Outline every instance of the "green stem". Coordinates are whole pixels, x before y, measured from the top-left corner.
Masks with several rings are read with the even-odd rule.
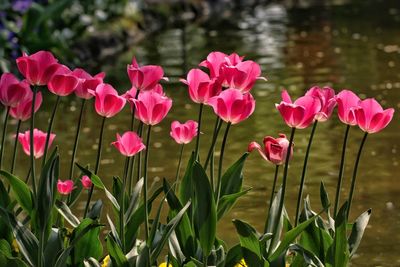
[[[264,229],[264,233],[268,232],[267,231],[267,227],[270,219],[270,214],[272,205],[274,198],[275,193],[276,185],[277,180],[279,171],[279,165],[276,165],[275,170],[273,185],[272,187],[270,199],[267,216],[267,218]]]
[[[9,117],[10,107],[7,107],[6,112],[5,118],[4,121],[2,137],[1,141],[0,156],[0,169],[2,169],[2,163],[4,148],[5,142],[5,138],[7,130],[8,119]]]
[[[17,124],[16,132],[15,137],[13,150],[13,154],[11,166],[10,173],[13,173],[15,168],[16,157],[17,151],[18,137],[20,129],[21,123],[23,121],[19,120]]]
[[[139,181],[141,177],[140,178],[142,171],[142,152],[140,152],[138,153],[138,157],[137,174],[137,182]],[[138,133],[139,137],[142,137],[143,131],[143,124],[141,121],[138,128]],[[132,172],[134,171],[132,170],[131,170]],[[132,174],[133,176],[133,173]]]
[[[103,117],[100,131],[98,147],[97,156],[96,161],[94,174],[97,174],[99,169],[100,163],[101,153],[102,147],[102,143],[105,125],[106,117]],[[91,199],[94,189],[94,185],[92,184],[88,194],[88,198],[86,204],[83,218],[86,218]]]
[[[354,169],[353,171],[353,175],[351,183],[350,192],[348,200],[348,205],[347,214],[346,218],[348,219],[349,217],[351,206],[353,198],[354,191],[355,187],[356,179],[358,167],[361,156],[361,154],[368,134],[367,131],[364,135],[360,145],[359,149],[355,163]]]
[[[221,182],[222,174],[223,159],[224,155],[225,147],[231,123],[229,122],[226,127],[221,147],[219,163],[218,175],[217,186],[217,195],[216,202],[218,207],[219,200],[220,198],[221,188],[222,180]]]
[[[147,193],[148,187],[148,161],[150,146],[149,148],[150,143],[151,127],[149,124],[148,129],[146,143],[145,159],[144,166],[144,195],[145,215],[145,238],[148,243],[149,232],[148,211],[147,203],[148,201]]]
[[[345,156],[347,144],[348,137],[351,125],[347,125],[345,133],[344,138],[342,149],[341,160],[340,164],[338,181],[336,190],[335,199],[334,211],[333,215],[335,219],[337,213],[338,207],[340,200],[340,196],[342,185],[343,177],[345,162]]]
[[[180,170],[181,166],[181,164],[184,148],[185,145],[183,144],[182,143],[180,151],[179,160],[176,173],[175,177],[174,192],[176,188],[178,183]]]
[[[207,157],[204,165],[204,169],[207,170],[208,164],[212,156],[213,158],[214,154],[214,151],[217,138],[222,125],[222,120],[218,117],[217,116],[216,122],[214,127],[214,131],[212,141]]]
[[[313,139],[317,125],[318,121],[316,120],[313,125],[309,139],[309,142],[307,147],[303,165],[302,173],[298,195],[296,207],[295,220],[295,227],[297,226],[298,222],[301,204],[301,199],[302,201],[304,187],[306,174],[307,167],[309,155],[311,148]],[[290,147],[289,150],[287,151],[290,151]]]
[[[123,181],[122,185],[121,202],[120,207],[121,205],[120,212],[120,218],[119,216],[120,224],[120,237],[122,245],[122,250],[125,254],[125,233],[124,229],[125,225],[125,216],[124,218],[125,210],[125,195],[127,178],[129,165],[130,159],[130,157],[126,157],[125,163],[124,166]]]
[[[132,160],[130,160],[130,163],[128,167],[128,172],[129,176],[128,187],[129,196],[131,196],[132,189],[132,185],[133,175],[135,163],[135,158],[134,156]],[[132,131],[134,130],[135,114],[135,108],[133,108],[132,111],[130,127],[130,131]],[[135,97],[135,99],[137,99],[140,92],[140,90],[137,90]]]
[[[195,158],[197,161],[199,154],[200,136],[201,128],[202,117],[203,109],[204,104],[200,104],[199,110],[198,121],[197,137],[196,141]]]
[[[37,89],[35,85],[33,88],[33,94],[31,110],[30,127],[30,158],[31,168],[32,186],[34,198],[35,200],[36,198],[37,191],[36,188],[35,169],[34,149],[34,119],[35,111],[34,113],[36,99],[37,91]]]

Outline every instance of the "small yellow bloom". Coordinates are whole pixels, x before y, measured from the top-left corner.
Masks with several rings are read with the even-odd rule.
[[[18,253],[19,253],[20,249],[19,251],[19,246],[16,240],[17,239],[13,239],[12,243],[12,247],[15,252]]]
[[[159,267],[167,267],[167,263],[165,262],[164,262],[160,264]],[[172,267],[172,265],[170,264],[168,264],[168,267]]]
[[[101,267],[108,267],[110,262],[110,257],[108,254],[103,260]]]
[[[243,259],[238,263],[233,267],[248,267],[244,259]]]

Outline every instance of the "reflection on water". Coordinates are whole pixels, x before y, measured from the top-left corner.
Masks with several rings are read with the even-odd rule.
[[[212,50],[236,52],[260,63],[270,82],[258,82],[253,92],[257,102],[256,112],[246,121],[233,127],[229,136],[226,166],[238,158],[246,149],[249,142],[253,140],[261,141],[266,134],[275,136],[280,132],[288,134],[288,130],[273,106],[280,98],[279,94],[282,88],[286,88],[297,97],[313,85],[331,85],[337,90],[345,88],[353,89],[363,97],[376,97],[383,105],[395,107],[397,111],[391,125],[381,133],[370,136],[363,155],[353,207],[353,217],[372,207],[373,215],[357,256],[353,259],[354,266],[391,266],[400,265],[399,249],[400,231],[400,222],[399,150],[400,64],[400,5],[380,2],[376,4],[363,4],[360,9],[350,5],[342,5],[311,9],[288,9],[278,4],[259,6],[255,9],[238,11],[230,20],[224,19],[177,27],[169,27],[151,36],[138,45],[94,71],[103,70],[108,74],[107,80],[122,91],[129,88],[126,65],[134,54],[144,64],[161,64],[171,82],[165,85],[166,91],[174,100],[174,105],[167,119],[154,129],[150,154],[151,159],[150,178],[155,180],[174,176],[178,155],[178,147],[169,136],[169,125],[172,120],[196,119],[198,106],[191,103],[184,87],[177,81],[191,68],[197,65]],[[245,187],[252,187],[250,193],[242,198],[226,219],[219,224],[219,234],[231,244],[238,241],[230,219],[237,218],[246,220],[261,230],[264,223],[267,195],[272,184],[273,167],[255,154],[247,160],[245,174]],[[311,202],[315,208],[319,208],[319,182],[324,180],[332,199],[338,173],[340,150],[345,127],[335,118],[318,126],[309,164],[306,193],[312,193]],[[63,176],[67,174],[74,133],[73,123],[78,116],[79,102],[72,97],[60,107],[54,129],[57,134],[56,143],[61,147]],[[129,111],[127,107],[124,113],[107,121],[107,131],[100,174],[107,182],[113,175],[122,175],[123,159],[109,144],[114,138],[114,133],[125,131],[129,126]],[[100,121],[88,104],[78,154],[78,162],[93,164]],[[293,215],[304,152],[310,129],[299,131],[295,141],[295,153],[289,173],[288,212]],[[345,189],[342,195],[346,198],[353,162],[363,133],[354,127],[350,133],[351,137],[346,172]],[[211,110],[207,107],[202,142],[208,144],[215,118]],[[38,121],[42,123],[48,118],[54,97],[47,96],[47,113],[40,113]],[[20,164],[28,166],[28,158],[19,155]],[[203,146],[202,155],[206,154],[206,146]],[[194,147],[188,145],[187,152]]]

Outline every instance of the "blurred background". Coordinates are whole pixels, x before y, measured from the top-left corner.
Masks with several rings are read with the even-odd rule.
[[[36,1],[16,0],[10,1],[0,0],[0,70],[16,72],[15,59],[24,51],[31,53],[41,50],[50,50],[65,64],[71,67],[83,67],[92,74],[102,71],[107,72],[106,80],[122,93],[130,87],[125,67],[135,55],[140,64],[161,64],[171,82],[163,84],[167,93],[175,101],[172,111],[160,125],[155,127],[151,146],[150,180],[156,182],[164,177],[171,178],[175,175],[179,149],[169,136],[170,121],[177,119],[181,121],[197,118],[198,106],[190,102],[186,88],[178,81],[212,51],[235,52],[259,63],[268,82],[258,82],[252,92],[257,101],[255,113],[246,121],[233,127],[230,131],[225,166],[234,162],[247,148],[247,144],[253,140],[261,141],[265,135],[276,136],[280,133],[289,133],[273,105],[280,100],[280,91],[284,88],[297,97],[314,85],[331,86],[338,91],[345,88],[354,90],[362,97],[376,97],[384,107],[394,107],[396,112],[392,122],[385,130],[369,137],[363,154],[351,218],[355,218],[368,208],[372,208],[372,217],[359,250],[352,262],[352,266],[400,266],[400,169],[399,164],[400,128],[399,119],[400,97],[400,0],[286,0],[281,1],[255,0],[141,0],[98,0],[76,1],[72,0]],[[246,220],[261,230],[264,224],[268,196],[272,184],[274,168],[254,153],[246,162],[244,187],[253,189],[240,200],[230,214],[219,226],[220,235],[230,246],[238,240],[230,219],[237,218]],[[318,126],[309,164],[305,193],[311,193],[311,205],[316,209],[320,209],[319,186],[321,180],[325,182],[333,201],[338,173],[340,151],[345,128],[334,115],[332,119]],[[62,157],[62,175],[67,176],[80,100],[72,96],[63,99],[55,121],[56,145],[60,146]],[[131,114],[127,106],[122,113],[107,122],[107,131],[100,176],[107,183],[111,183],[111,176],[122,174],[124,159],[109,145],[116,133],[128,130]],[[100,119],[89,104],[85,116],[77,156],[81,164],[94,164]],[[299,131],[295,140],[296,148],[290,171],[287,210],[293,216],[304,155],[310,129]],[[343,200],[347,195],[353,163],[363,133],[355,126],[350,133]],[[208,107],[204,119],[202,156],[205,157],[214,123],[214,114]],[[38,117],[38,128],[45,129],[56,96],[47,94]],[[25,175],[28,158],[20,151],[18,158],[20,168],[16,171],[21,177]],[[15,125],[11,125],[6,145],[11,147]],[[76,212],[83,210],[83,203],[77,203]],[[5,164],[10,161],[11,155],[6,155]],[[186,149],[187,160],[191,147]],[[22,126],[24,131],[29,128],[27,124]]]

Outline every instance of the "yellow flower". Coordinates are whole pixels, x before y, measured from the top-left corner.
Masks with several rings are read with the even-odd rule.
[[[17,239],[13,239],[12,243],[12,247],[15,252],[18,253],[19,253],[20,249],[19,251],[19,246],[16,240]]]
[[[108,267],[110,262],[110,257],[108,254],[103,260],[103,262],[101,266],[102,267]]]
[[[165,262],[164,262],[160,264],[159,267],[167,267],[167,263]],[[172,265],[170,264],[168,264],[168,267],[172,267]]]
[[[233,267],[248,267],[244,259],[243,259],[238,263]]]

